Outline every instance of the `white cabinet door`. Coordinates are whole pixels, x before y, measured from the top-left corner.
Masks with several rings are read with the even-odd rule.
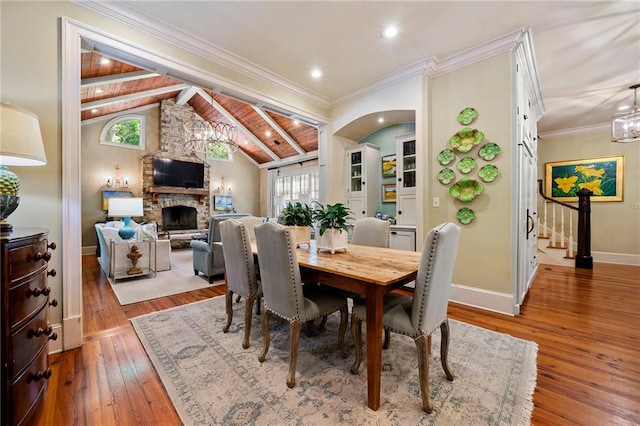
[[[411,134],[396,138],[396,157],[397,171],[396,175],[397,191],[398,194],[415,194],[417,181],[416,172],[416,141],[415,134]]]
[[[415,251],[415,231],[402,231],[390,230],[389,242],[390,248],[411,251]]]
[[[347,205],[351,210],[353,216],[355,220],[363,218],[367,216],[366,212],[365,197],[362,196],[358,197],[347,197]]]
[[[415,193],[411,194],[398,194],[397,199],[396,223],[399,225],[416,225],[417,209],[417,198]]]
[[[374,216],[378,208],[380,199],[379,176],[380,159],[379,154],[379,148],[371,144],[360,144],[347,150],[346,168],[347,170],[347,203],[357,218]]]

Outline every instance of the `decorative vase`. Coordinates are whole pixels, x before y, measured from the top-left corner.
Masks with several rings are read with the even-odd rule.
[[[330,251],[331,254],[333,254],[338,250],[342,250],[347,251],[348,239],[348,233],[344,232],[340,229],[329,228],[325,231],[323,235],[317,234],[317,249],[320,250],[322,249]]]
[[[292,233],[295,244],[296,242],[296,247],[298,247],[302,244],[310,244],[311,238],[311,227],[307,226],[299,226],[295,225],[293,226],[288,226]]]

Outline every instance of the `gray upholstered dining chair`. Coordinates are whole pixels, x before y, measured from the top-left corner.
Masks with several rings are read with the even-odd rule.
[[[238,221],[244,224],[247,228],[248,234],[251,240],[255,240],[255,226],[260,224],[264,222],[263,218],[250,215],[246,216],[237,218]]]
[[[276,223],[268,222],[255,227],[256,237],[264,298],[262,325],[264,344],[263,350],[258,359],[262,363],[266,358],[270,344],[269,316],[271,313],[289,322],[290,329],[289,336],[290,353],[289,370],[286,383],[289,388],[294,387],[300,333],[302,325],[306,322],[340,310],[341,317],[338,335],[338,344],[343,356],[347,356],[344,344],[344,340],[348,319],[348,310],[346,297],[323,291],[317,286],[303,286],[296,251],[296,244],[289,229]]]
[[[255,300],[259,308],[262,293],[261,282],[257,280],[254,265],[254,257],[252,251],[250,235],[246,225],[235,219],[228,219],[219,223],[221,240],[224,248],[223,253],[227,286],[226,297],[226,303],[227,323],[223,329],[224,333],[228,332],[233,316],[232,300],[234,293],[245,298],[244,338],[241,346],[245,349],[249,347],[252,313]]]
[[[389,221],[379,219],[371,217],[355,220],[351,242],[353,244],[389,248],[389,239],[390,225]]]
[[[383,304],[383,328],[412,337],[417,347],[419,375],[423,410],[430,414],[433,409],[429,388],[429,359],[431,351],[431,337],[434,330],[439,327],[441,331],[441,362],[447,379],[451,381],[454,377],[448,366],[449,327],[447,313],[448,302],[450,297],[452,276],[460,237],[460,228],[456,225],[448,222],[431,229],[426,238],[424,244],[413,297],[393,293],[386,295]],[[362,337],[361,324],[366,318],[366,306],[358,304],[353,306],[351,329],[355,347],[356,356],[351,369],[352,373],[357,374],[362,358]]]

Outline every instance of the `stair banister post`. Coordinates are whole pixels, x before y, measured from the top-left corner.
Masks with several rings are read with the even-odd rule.
[[[590,249],[591,244],[590,213],[590,198],[593,192],[583,188],[578,193],[579,202],[578,221],[578,237],[577,252],[575,260],[575,267],[585,269],[593,269],[593,261]]]

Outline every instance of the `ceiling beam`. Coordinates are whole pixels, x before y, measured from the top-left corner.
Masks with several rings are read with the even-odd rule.
[[[160,76],[160,74],[144,70],[134,71],[125,73],[89,78],[81,79],[81,88],[85,88],[99,86],[101,85],[114,84]]]
[[[245,132],[249,137],[253,143],[257,145],[275,161],[279,161],[281,159],[274,152],[261,141],[248,129],[243,125],[229,112],[206,92],[205,90],[198,88],[198,94],[206,100],[228,120],[234,125]]]
[[[304,155],[298,155],[267,163],[263,163],[259,165],[259,168],[266,168],[281,167],[297,163],[299,163],[311,160],[318,159],[318,150],[314,151],[310,151]]]
[[[281,128],[275,120],[265,112],[262,108],[252,105],[251,105],[254,110],[273,128],[283,137],[285,141],[301,155],[305,155],[306,153],[285,130]]]
[[[198,87],[193,86],[189,86],[181,91],[176,97],[176,105],[184,106],[196,93],[198,93]]]
[[[94,108],[98,108],[122,102],[128,102],[143,98],[156,96],[175,91],[179,91],[187,87],[187,84],[179,84],[177,85],[169,86],[161,88],[115,97],[107,98],[91,102],[81,104],[81,111],[89,110]]]

